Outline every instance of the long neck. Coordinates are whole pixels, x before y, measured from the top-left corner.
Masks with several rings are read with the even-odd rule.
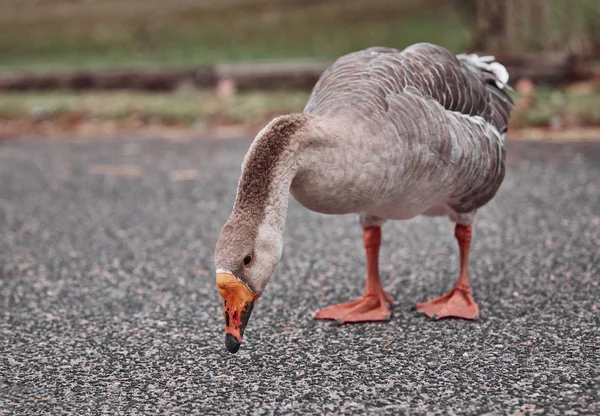
[[[264,222],[276,230],[279,234],[283,234],[286,219],[290,193],[291,184],[296,174],[297,165],[293,159],[293,153],[286,153],[286,157],[282,159],[276,170],[276,174],[277,178],[271,186],[268,200],[265,209],[265,213]]]
[[[268,225],[278,233],[282,235],[285,224],[289,199],[289,190],[298,168],[298,154],[300,147],[302,133],[307,122],[306,116],[298,114],[279,117],[274,120],[257,135],[245,158],[239,183],[236,201],[234,208],[234,215],[242,215],[247,219],[257,228],[265,224]]]

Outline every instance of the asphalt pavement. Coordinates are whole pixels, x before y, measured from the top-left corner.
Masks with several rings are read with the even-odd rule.
[[[283,257],[275,276],[255,308],[237,356],[224,350],[222,307],[215,287],[212,257],[217,236],[232,207],[242,159],[250,140],[173,140],[120,138],[112,140],[80,141],[21,140],[0,142],[0,415],[77,414],[277,414],[600,414],[600,143],[574,144],[509,143],[508,175],[497,197],[476,216],[470,266],[473,291],[482,313],[478,322],[455,320],[432,321],[412,311],[415,303],[441,294],[450,288],[457,277],[458,253],[451,222],[443,218],[419,218],[384,225],[381,264],[383,284],[396,301],[391,322],[338,326],[334,323],[311,320],[314,310],[361,296],[364,284],[364,260],[360,228],[354,216],[326,216],[307,211],[294,201],[290,204]]]

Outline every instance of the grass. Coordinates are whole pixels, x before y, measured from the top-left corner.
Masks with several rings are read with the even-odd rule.
[[[0,120],[13,120],[24,119],[36,121],[49,120],[75,114],[86,120],[118,121],[134,117],[142,118],[152,123],[185,125],[202,124],[218,119],[231,124],[242,123],[261,124],[268,118],[276,114],[301,111],[308,98],[308,93],[296,92],[264,93],[241,93],[228,98],[218,97],[214,93],[190,92],[155,94],[140,92],[93,92],[80,94],[68,92],[30,93],[10,93],[0,95]]]
[[[174,93],[157,94],[140,92],[95,92],[83,93],[61,92],[33,93],[10,93],[0,95],[0,120],[13,120],[50,121],[74,115],[80,120],[93,121],[123,121],[135,118],[151,124],[163,124],[183,126],[205,126],[216,122],[222,124],[247,124],[257,126],[262,125],[276,115],[302,111],[308,97],[307,92],[242,93],[226,98],[210,93],[191,90]],[[513,127],[549,126],[560,120],[563,126],[577,126],[600,125],[600,94],[594,91],[582,91],[541,88],[536,90],[535,103],[530,109],[524,109],[517,106],[513,112],[511,122]],[[517,94],[514,99],[520,100]]]
[[[0,70],[46,70],[50,69],[197,65],[206,63],[304,57],[333,58],[352,51],[374,45],[390,46],[400,48],[419,41],[438,43],[458,52],[470,40],[467,29],[450,3],[433,0],[347,0],[343,2],[320,0],[195,0],[176,0],[170,1],[144,0],[67,1],[63,0],[0,0]]]
[[[546,88],[538,88],[535,93],[535,100],[533,106],[528,109],[522,109],[518,107],[513,111],[511,118],[511,123],[515,126],[546,126],[555,125],[563,127],[574,126],[596,126],[600,125],[600,94],[592,89],[588,91],[579,91],[575,89]],[[515,99],[519,99],[518,94]]]

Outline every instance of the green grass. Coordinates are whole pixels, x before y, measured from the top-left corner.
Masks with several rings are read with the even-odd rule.
[[[75,114],[86,120],[117,121],[132,118],[141,118],[157,124],[202,125],[218,120],[223,123],[262,125],[276,115],[302,111],[309,94],[305,92],[249,93],[237,94],[228,98],[219,97],[210,93],[190,90],[181,92],[159,94],[140,92],[98,92],[80,93],[66,92],[26,93],[10,93],[0,95],[0,120],[53,120],[64,116]],[[555,89],[537,89],[536,94],[536,104],[530,109],[525,110],[518,107],[512,112],[511,123],[514,127],[548,126],[554,117],[560,117],[566,125],[600,125],[600,94],[592,92],[584,93],[574,91]]]
[[[441,5],[435,0],[346,0],[342,2],[319,0],[226,0],[218,2],[207,0],[189,1],[125,0],[81,1],[21,0],[15,4],[14,0],[0,0],[0,70],[42,70],[64,68],[87,68],[196,65],[206,63],[304,57],[331,58],[366,47],[377,45],[401,48],[416,42],[427,41],[443,45],[457,52],[468,42],[468,31],[452,7]]]
[[[90,120],[119,120],[134,117],[142,117],[156,123],[171,123],[185,125],[203,123],[218,118],[230,123],[244,123],[261,124],[268,118],[278,114],[302,111],[308,97],[308,93],[295,92],[269,93],[244,93],[225,98],[202,92],[190,91],[190,92],[155,94],[140,92],[93,92],[80,94],[68,92],[32,93],[10,93],[0,95],[0,120],[14,120],[18,119],[37,120],[50,120],[71,114],[76,114]]]
[[[516,126],[548,126],[555,120],[560,119],[563,126],[596,126],[600,125],[600,95],[597,90],[585,93],[572,90],[564,90],[553,88],[538,88],[535,93],[535,102],[532,108],[525,110],[517,108],[512,114],[511,119],[511,123]],[[516,98],[518,101],[518,94]]]

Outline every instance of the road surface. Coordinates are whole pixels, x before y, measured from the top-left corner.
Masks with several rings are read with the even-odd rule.
[[[212,263],[214,244],[233,204],[240,164],[250,140],[147,140],[123,139],[75,142],[34,140],[0,142],[0,415],[55,414],[441,414],[598,414],[600,410],[600,283],[600,144],[555,144],[509,143],[508,175],[496,199],[479,212],[475,223],[471,260],[472,286],[483,316],[476,323],[457,320],[431,321],[411,311],[416,302],[442,294],[451,287],[457,276],[458,256],[451,223],[445,219],[418,218],[384,225],[381,267],[384,286],[396,301],[391,322],[342,326],[310,319],[318,308],[361,296],[364,283],[364,260],[360,229],[354,216],[332,217],[309,212],[293,201],[290,205],[283,258],[275,276],[254,310],[239,354],[230,356],[223,344],[223,323]]]

